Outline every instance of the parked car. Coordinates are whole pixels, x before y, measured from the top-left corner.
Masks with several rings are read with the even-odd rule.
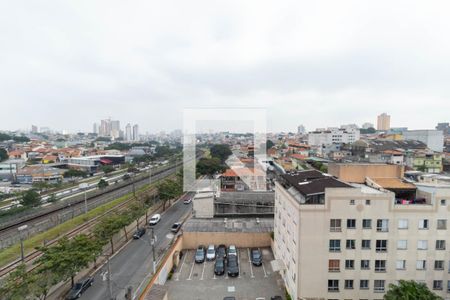
[[[142,227],[142,228],[137,229],[135,233],[134,232],[133,237],[134,239],[138,239],[140,238],[145,234],[146,230],[146,229]]]
[[[253,265],[257,266],[261,266],[262,264],[262,254],[260,250],[255,248],[252,248],[250,252],[251,257],[251,261]]]
[[[185,204],[190,204],[192,202],[192,198],[190,197],[186,198],[183,202]]]
[[[182,225],[181,223],[177,222],[178,223],[174,223],[171,228],[171,230],[173,233],[177,233],[180,229]]]
[[[207,249],[206,259],[209,260],[214,260],[216,257],[216,253],[215,246],[213,245],[209,245]]]
[[[66,298],[68,300],[72,300],[80,298],[83,292],[87,290],[88,286],[89,288],[93,283],[93,277],[88,277],[76,283],[75,284],[69,292]]]
[[[218,257],[215,262],[214,271],[215,274],[220,276],[225,274],[225,262],[223,258],[220,258]]]
[[[205,260],[205,256],[206,256],[205,252],[206,252],[205,246],[201,245],[197,248],[195,255],[195,262],[198,263],[203,263]]]
[[[222,257],[222,258],[226,258],[227,254],[226,256],[227,249],[225,245],[222,244],[217,247],[216,256],[217,258]]]
[[[161,215],[159,214],[155,214],[150,218],[149,223],[149,225],[156,225],[161,219]]]
[[[237,251],[235,246],[234,245],[230,245],[228,248],[227,255],[229,256],[233,255],[237,256]]]
[[[239,274],[239,269],[238,264],[237,255],[229,255],[227,259],[227,270],[228,276],[233,277],[237,277]]]

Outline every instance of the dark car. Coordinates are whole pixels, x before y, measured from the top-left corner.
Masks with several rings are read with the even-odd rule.
[[[206,254],[206,250],[205,246],[201,245],[197,248],[195,255],[195,262],[198,263],[203,263],[205,260]]]
[[[257,266],[261,266],[262,264],[262,254],[260,250],[255,248],[250,250],[252,251],[250,252],[251,256],[251,261],[253,265]]]
[[[145,228],[139,228],[139,230],[138,228],[134,234],[133,233],[133,237],[134,239],[138,239],[140,238],[145,234],[146,230]]]
[[[76,283],[75,284],[69,292],[66,298],[67,300],[71,300],[78,299],[82,294],[85,290],[93,284],[93,277],[88,277]]]
[[[182,225],[181,223],[174,223],[171,228],[171,230],[173,233],[177,233],[180,229]]]
[[[219,259],[219,257],[226,258],[227,254],[226,256],[227,249],[225,245],[222,244],[217,247],[217,253],[216,255]]]
[[[233,255],[229,255],[227,261],[227,270],[228,276],[233,277],[237,277],[239,274],[239,270],[237,256]]]
[[[282,297],[277,295],[278,296],[273,296],[272,295],[271,300],[283,300]]]
[[[215,274],[221,276],[219,275],[224,275],[225,271],[225,262],[223,258],[217,258],[215,262],[214,271]]]

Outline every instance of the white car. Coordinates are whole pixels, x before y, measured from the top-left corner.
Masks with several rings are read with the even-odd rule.
[[[155,214],[150,218],[149,223],[149,225],[156,225],[161,219],[161,215],[159,214]]]
[[[216,256],[215,246],[213,245],[209,245],[207,249],[206,259],[209,260],[214,260]]]
[[[228,248],[227,254],[228,256],[232,255],[237,256],[237,251],[235,246],[234,245],[230,245]]]
[[[189,198],[184,199],[183,203],[186,204],[190,204],[192,202],[192,198],[189,197]]]

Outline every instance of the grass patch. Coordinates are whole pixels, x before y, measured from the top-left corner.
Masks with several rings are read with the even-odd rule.
[[[133,192],[123,196],[91,210],[86,214],[79,215],[74,218],[52,228],[44,232],[38,234],[28,239],[24,240],[24,250],[25,254],[30,252],[36,248],[34,247],[42,246],[45,241],[50,241],[66,233],[89,220],[90,220],[102,214],[108,210],[128,200],[133,196]],[[16,243],[10,247],[1,250],[0,255],[0,266],[3,266],[19,258],[20,258],[20,243]],[[140,188],[136,191],[141,191],[153,187],[154,183],[150,185],[146,185]]]

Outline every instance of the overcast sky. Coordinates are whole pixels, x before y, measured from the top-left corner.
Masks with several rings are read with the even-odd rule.
[[[110,116],[124,123],[139,123],[142,132],[168,131],[182,127],[182,108],[203,107],[266,107],[268,111],[268,128],[272,131],[294,131],[300,123],[308,129],[351,123],[376,122],[376,115],[385,111],[391,115],[391,126],[407,126],[411,128],[433,128],[438,121],[450,121],[450,1],[247,1],[135,1],[24,1],[0,1],[0,130],[27,129],[33,124],[59,129],[91,131],[93,122]]]

